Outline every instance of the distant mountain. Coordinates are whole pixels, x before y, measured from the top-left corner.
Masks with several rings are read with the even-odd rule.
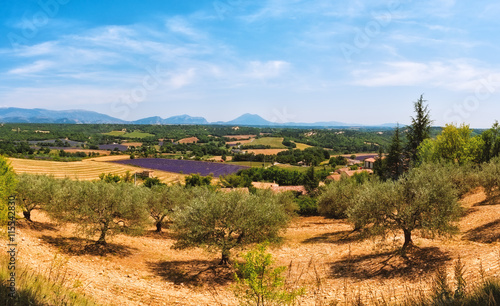
[[[134,124],[154,125],[158,125],[163,124],[163,120],[162,118],[158,116],[156,116],[152,117],[145,118],[131,122]]]
[[[225,122],[221,121],[217,122],[208,122],[204,117],[192,117],[185,114],[164,119],[158,116],[150,117],[132,121],[125,121],[107,115],[85,110],[73,110],[57,111],[42,109],[30,109],[12,108],[0,108],[0,122],[7,123],[57,123],[80,124],[101,124],[105,123],[118,124],[129,124],[162,125],[172,124],[181,125],[207,125],[211,124],[226,125],[255,126],[299,127],[323,128],[328,127],[364,127],[366,125],[333,121],[326,122],[304,123],[289,122],[285,123],[277,123],[266,120],[258,115],[246,113],[233,120]],[[397,124],[389,123],[381,125],[371,125],[368,127],[376,127],[393,128]]]
[[[175,116],[164,119],[158,116],[150,117],[134,121],[131,123],[138,124],[142,124],[161,125],[161,124],[165,125],[169,124],[186,125],[205,125],[210,123],[203,117],[192,117],[188,115],[178,115],[180,116]]]
[[[73,110],[57,111],[42,109],[4,108],[0,108],[0,122],[27,123],[93,123],[97,124],[102,123],[127,123],[125,121],[106,115],[95,112],[83,110]]]
[[[194,124],[205,125],[210,123],[204,118],[202,117],[192,117],[188,115],[182,115],[178,116],[174,116],[163,120],[164,124]]]
[[[277,124],[266,120],[259,116],[260,115],[246,113],[235,119],[227,122],[223,122],[220,124],[235,125],[257,126],[266,126],[275,125]]]

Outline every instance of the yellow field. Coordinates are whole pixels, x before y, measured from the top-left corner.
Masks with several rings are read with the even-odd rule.
[[[9,158],[12,166],[16,173],[20,173],[43,174],[52,175],[57,178],[63,178],[67,177],[72,179],[87,180],[98,180],[101,173],[111,173],[119,175],[124,175],[128,170],[132,173],[141,172],[148,169],[131,166],[111,163],[112,160],[127,159],[129,156],[105,156],[74,162],[63,162],[22,159]],[[154,170],[154,176],[158,177],[162,182],[167,183],[184,182],[185,175],[156,170]]]
[[[312,146],[306,144],[294,142],[297,145],[296,148],[297,149],[303,150],[307,148],[312,147]]]
[[[257,155],[257,154],[272,155],[276,155],[280,152],[285,151],[287,151],[287,149],[254,149],[252,150],[244,150],[247,151],[249,153],[253,153]]]

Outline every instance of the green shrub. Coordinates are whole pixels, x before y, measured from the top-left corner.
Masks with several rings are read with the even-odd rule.
[[[293,304],[298,296],[305,294],[305,288],[291,289],[287,288],[283,274],[286,270],[286,266],[273,267],[274,261],[271,254],[266,252],[267,242],[259,245],[254,249],[243,255],[245,262],[241,264],[235,264],[236,271],[235,276],[236,283],[233,289],[236,296],[243,305],[288,305]]]

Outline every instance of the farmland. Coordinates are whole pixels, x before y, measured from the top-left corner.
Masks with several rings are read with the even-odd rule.
[[[270,146],[272,150],[273,149],[286,149],[286,147],[282,144],[283,140],[283,138],[277,137],[265,137],[257,139],[256,139],[250,144],[253,145],[261,145]]]
[[[118,131],[112,131],[108,133],[103,133],[103,135],[112,136],[120,136],[126,138],[136,138],[140,139],[148,137],[153,137],[156,135],[152,134],[143,132],[136,130],[132,132]]]
[[[247,167],[221,163],[195,161],[191,161],[171,159],[141,158],[143,159],[125,160],[117,160],[113,162],[124,165],[131,165],[146,168],[177,173],[190,174],[199,174],[205,176],[212,174],[216,177],[223,175],[231,174]]]
[[[23,159],[10,158],[11,165],[16,173],[43,174],[51,175],[57,178],[69,178],[83,180],[98,180],[101,173],[111,173],[119,175],[124,175],[128,170],[132,173],[137,172],[138,168],[136,167],[110,162],[125,158],[122,156],[108,156],[73,162],[64,162],[46,161]],[[161,171],[155,171],[155,175],[161,180],[166,183],[183,182],[183,175]]]

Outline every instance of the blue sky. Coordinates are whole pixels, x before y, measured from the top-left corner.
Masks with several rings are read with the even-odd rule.
[[[127,121],[155,115],[165,117],[183,114],[206,117],[209,121],[228,121],[244,113],[256,113],[268,120],[278,122],[340,121],[349,123],[376,124],[391,122],[409,123],[413,111],[412,104],[422,93],[428,102],[435,125],[466,122],[473,127],[488,127],[500,117],[500,18],[500,3],[493,1],[472,2],[448,0],[420,1],[413,0],[327,1],[270,0],[266,1],[222,0],[211,1],[197,0],[119,0],[97,1],[69,0],[3,0],[0,15],[0,107],[95,110]]]

